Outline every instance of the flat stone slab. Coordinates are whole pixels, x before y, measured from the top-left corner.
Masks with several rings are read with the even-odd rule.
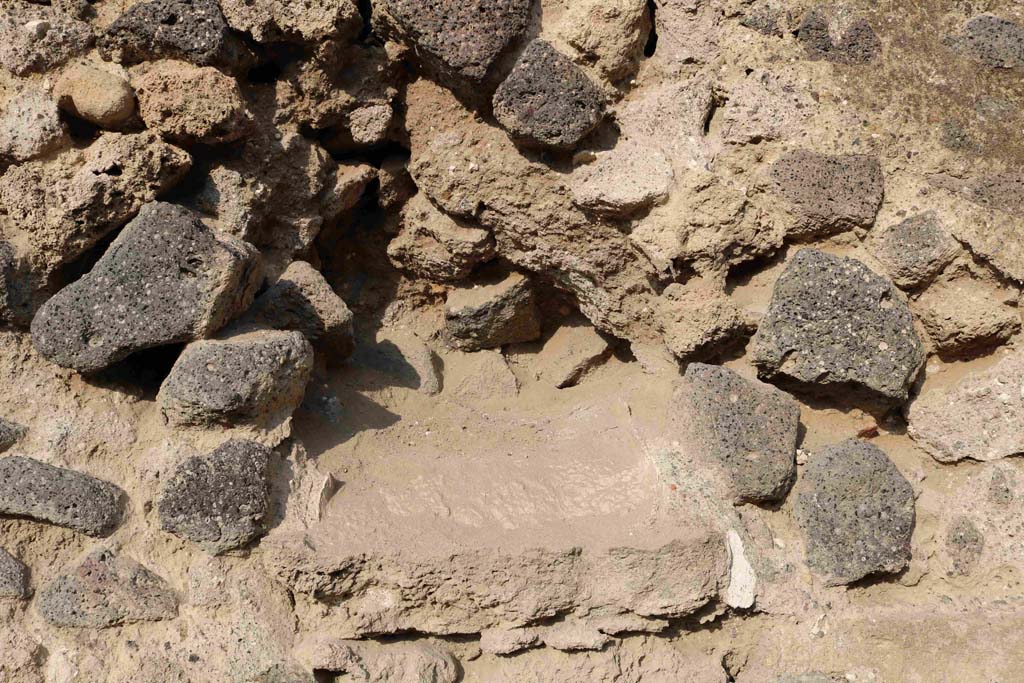
[[[503,277],[489,279],[482,283],[465,285],[454,289],[449,293],[445,307],[445,327],[447,340],[456,348],[468,351],[499,347],[506,344],[531,341],[540,337],[540,326],[532,284],[527,277],[517,272],[513,272]]]
[[[0,514],[25,517],[69,528],[91,536],[102,537],[110,534],[122,523],[124,492],[114,484],[74,471],[53,466],[23,456],[10,456],[0,459]]]
[[[793,382],[807,389],[846,393],[855,392],[851,399],[864,398],[899,404],[907,399],[909,387],[924,361],[925,353],[904,295],[887,279],[874,273],[858,260],[831,255],[815,249],[801,249],[775,283],[770,305],[753,339],[754,362],[763,378]]]
[[[178,599],[168,584],[161,578],[130,558],[105,548],[90,552],[78,563],[57,577],[40,592],[36,607],[46,621],[55,626],[82,628],[106,628],[140,622],[162,621],[177,616]]]
[[[4,549],[0,547],[0,598],[26,599],[29,595],[29,573],[27,567]]]

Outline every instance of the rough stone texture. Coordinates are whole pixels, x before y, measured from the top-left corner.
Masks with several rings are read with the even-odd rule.
[[[0,599],[26,599],[30,596],[29,581],[29,573],[26,566],[2,548],[0,548]]]
[[[178,59],[202,66],[237,67],[247,58],[245,49],[231,33],[217,0],[148,0],[133,5],[110,25],[98,39],[97,46],[103,58],[127,65],[158,59]]]
[[[951,387],[931,390],[927,384],[908,410],[908,433],[939,462],[954,462],[968,458],[985,462],[1024,453],[1024,354],[1017,352],[1005,357],[989,369],[969,374]]]
[[[540,337],[540,327],[531,282],[520,273],[513,272],[493,282],[456,288],[449,293],[445,308],[445,322],[446,336],[450,344],[456,348],[469,351],[497,347],[511,343],[531,341]]]
[[[770,140],[784,139],[796,133],[817,110],[818,104],[807,91],[807,87],[803,80],[792,73],[763,70],[751,72],[742,83],[730,90],[722,112],[722,138],[733,145]]]
[[[906,400],[909,388],[924,360],[924,349],[915,329],[905,298],[889,281],[871,271],[859,261],[830,255],[815,249],[803,249],[798,252],[775,284],[770,305],[753,339],[755,362],[763,378],[792,381],[808,389],[838,389],[889,403],[900,403]]]
[[[546,340],[532,363],[538,378],[559,388],[566,388],[578,384],[586,373],[606,360],[612,350],[608,341],[591,326],[579,321],[572,321],[559,327],[551,337]]]
[[[1017,303],[1018,291],[975,279],[968,274],[960,274],[934,282],[913,302],[911,308],[921,322],[938,352],[953,355],[968,354],[998,345],[1009,339],[1021,329],[1021,318]]]
[[[579,52],[582,61],[593,65],[602,76],[610,81],[617,81],[634,72],[643,56],[643,51],[651,26],[646,0],[578,0],[569,5],[568,10],[559,25],[558,33],[563,40]]]
[[[898,572],[908,565],[911,554],[910,541],[915,522],[914,492],[911,486],[882,450],[867,442],[852,439],[823,449],[811,458],[797,487],[795,515],[804,537],[808,562],[828,585],[849,584],[872,574]]]
[[[83,62],[71,65],[62,72],[54,87],[53,95],[62,110],[106,129],[118,129],[129,122],[135,112],[135,93],[127,78],[112,68]]]
[[[881,42],[867,20],[853,15],[845,8],[824,5],[816,7],[807,13],[797,31],[798,38],[803,43],[809,59],[820,60],[849,65],[863,65],[874,61],[881,53]]]
[[[346,640],[325,636],[309,638],[298,645],[298,658],[310,668],[338,674],[346,674],[345,679],[360,683],[455,683],[461,678],[459,664],[442,646],[429,642],[417,642],[401,643],[389,646],[371,641]]]
[[[23,456],[8,456],[0,460],[0,514],[21,516],[69,528],[96,537],[108,536],[120,525],[123,515],[125,493],[113,484],[76,471],[53,466]]]
[[[582,70],[550,44],[542,40],[534,40],[523,51],[511,72],[493,95],[493,108],[496,119],[518,143],[560,149],[572,149],[602,121],[605,111],[604,95]]]
[[[737,502],[763,503],[778,500],[785,496],[796,477],[796,449],[800,414],[799,405],[788,395],[770,386],[746,379],[724,367],[691,363],[674,395],[680,428],[701,452],[719,461],[732,482]]]
[[[25,88],[11,96],[0,111],[0,159],[12,162],[22,162],[52,153],[68,145],[70,141],[64,125],[60,119],[56,104],[47,93],[36,88]]]
[[[382,0],[374,4],[374,25],[387,35],[411,47],[429,70],[471,81],[483,80],[494,61],[525,31],[533,0],[498,0],[486,3],[461,3],[448,0],[436,3],[424,3],[419,0]]]
[[[102,369],[142,349],[205,337],[217,330],[251,303],[259,277],[257,254],[251,245],[208,229],[191,211],[178,206],[159,202],[146,205],[118,237],[88,275],[60,291],[42,307],[32,322],[32,340],[38,351],[56,364],[85,372]]]
[[[505,629],[497,628],[484,630],[480,635],[480,649],[485,653],[500,655],[508,655],[528,649],[539,644],[539,638],[535,629]]]
[[[239,326],[258,326],[270,329],[295,330],[300,332],[311,342],[319,342],[320,347],[329,350],[332,355],[341,358],[351,355],[355,345],[353,333],[353,315],[344,302],[333,290],[321,274],[308,263],[297,261],[289,265],[282,275],[265,291],[257,297],[253,304],[239,320]]]
[[[794,224],[789,233],[800,238],[849,230],[858,227],[871,227],[883,200],[883,174],[878,159],[869,155],[823,155],[803,148],[785,153],[771,166],[770,175],[772,189],[790,203],[794,216]]]
[[[0,650],[5,654],[0,660],[0,677],[7,683],[43,683],[46,654],[45,649],[34,639],[19,629],[11,627],[2,627],[0,631]]]
[[[161,528],[195,543],[213,555],[245,546],[261,535],[269,505],[269,472],[271,451],[263,445],[249,441],[231,440],[207,455],[189,458],[179,465],[163,488],[158,504]]]
[[[162,60],[136,69],[133,79],[139,105],[139,112],[147,127],[171,141],[181,144],[215,144],[234,141],[248,132],[250,121],[246,106],[236,80],[212,67],[200,67],[174,60]]]
[[[662,313],[660,317],[664,344],[679,360],[697,360],[705,358],[717,351],[725,350],[748,329],[738,309],[725,293],[719,283],[704,279],[693,279],[685,284],[673,283],[667,287],[658,303]]]
[[[596,154],[592,160],[574,170],[570,186],[574,202],[583,209],[618,218],[626,217],[664,202],[668,197],[674,181],[674,173],[668,158],[658,150],[633,140],[627,140],[619,143],[614,149]]]
[[[92,26],[58,9],[27,4],[23,2],[7,2],[0,17],[0,65],[16,76],[45,72],[60,66],[72,58],[84,53],[92,46],[94,39]]]
[[[178,599],[166,581],[129,557],[104,548],[90,552],[79,562],[67,569],[40,591],[36,606],[41,616],[48,622],[56,626],[79,628],[106,628],[141,622],[159,621],[173,618],[177,615]]]
[[[21,425],[4,418],[0,418],[0,454],[12,446],[25,436],[27,429]]]
[[[975,59],[990,67],[1007,69],[1024,67],[1024,26],[991,14],[984,14],[972,18],[965,23],[960,34],[950,41],[958,51]]]
[[[357,4],[354,0],[318,0],[314,3],[295,0],[221,0],[220,4],[228,24],[237,31],[248,33],[258,42],[267,43],[289,40],[300,42],[316,42],[332,38],[348,38],[357,33],[362,24]]]
[[[926,284],[941,272],[962,250],[946,231],[936,213],[927,212],[915,215],[888,227],[874,230],[869,243],[872,253],[884,266],[888,274],[899,287],[906,289],[913,289]]]
[[[275,422],[287,418],[300,403],[312,371],[313,353],[311,345],[300,332],[259,330],[236,334],[222,339],[193,342],[184,350],[161,387],[158,399],[164,417],[171,425],[201,425],[238,422],[251,423]]]

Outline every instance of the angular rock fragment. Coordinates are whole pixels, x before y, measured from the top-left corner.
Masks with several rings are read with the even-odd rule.
[[[726,349],[730,343],[736,341],[748,328],[738,309],[719,284],[708,279],[694,278],[684,284],[674,283],[666,287],[657,303],[659,324],[665,345],[679,360],[697,360]]]
[[[726,142],[740,144],[765,140],[785,139],[798,133],[810,117],[814,115],[818,104],[808,92],[806,85],[802,80],[786,72],[755,70],[726,94],[728,98],[723,107],[721,135]]]
[[[68,145],[70,141],[63,123],[60,119],[56,104],[47,93],[35,88],[25,88],[11,96],[0,112],[0,161],[22,162],[54,152]]]
[[[800,414],[799,405],[787,394],[767,385],[745,379],[731,370],[720,366],[691,363],[675,393],[675,405],[680,426],[689,438],[686,443],[695,443],[700,451],[719,461],[732,483],[736,502],[764,503],[781,499],[786,495],[796,476],[796,450]]]
[[[252,441],[230,440],[207,455],[189,458],[179,465],[164,487],[158,503],[159,515],[162,529],[193,542],[212,554],[217,554],[245,546],[263,533],[263,525],[269,506],[269,469],[271,452],[267,447]]]
[[[94,37],[91,26],[58,9],[36,6],[21,2],[5,2],[0,18],[0,65],[17,76],[46,72],[63,64],[73,57],[85,53],[93,45]]]
[[[495,628],[482,631],[480,635],[480,646],[482,651],[487,654],[508,655],[539,645],[539,638],[536,630],[524,628],[508,629]]]
[[[289,265],[280,278],[256,299],[251,307],[238,321],[240,326],[256,326],[272,329],[300,331],[310,342],[318,342],[338,357],[348,357],[354,348],[353,325],[353,315],[344,302],[333,290],[321,274],[308,263],[297,261]]]
[[[886,271],[897,285],[905,289],[915,288],[927,283],[942,271],[961,251],[960,247],[945,230],[935,212],[926,212],[908,218],[887,228],[873,231],[869,244],[873,254],[885,265]]]
[[[930,390],[927,384],[908,409],[908,434],[940,462],[954,462],[968,458],[981,461],[989,461],[1024,453],[1024,353],[1017,352],[1009,355],[987,370],[969,374],[953,386],[943,389]]]
[[[297,646],[298,659],[309,668],[340,674],[347,674],[346,679],[361,683],[423,683],[456,683],[461,677],[460,667],[450,653],[440,646],[429,642],[405,642],[386,644],[373,641],[347,640],[324,636],[311,638]]]
[[[975,524],[966,515],[957,515],[946,530],[945,539],[945,549],[950,558],[951,566],[951,574],[956,575],[965,575],[970,574],[977,562],[984,548],[984,537]]]
[[[552,336],[546,340],[543,347],[536,356],[534,364],[538,378],[559,388],[571,387],[578,383],[588,371],[597,366],[611,354],[611,348],[607,340],[592,327],[584,322],[578,321],[574,324],[564,324],[558,328]]]
[[[498,121],[518,143],[560,149],[572,149],[602,121],[605,111],[605,99],[602,92],[579,67],[547,42],[535,39],[523,51],[511,72],[495,93],[493,99],[494,114]]]
[[[569,5],[557,32],[565,41],[579,52],[583,60],[594,66],[603,77],[611,81],[622,79],[636,69],[643,55],[643,50],[651,28],[651,20],[645,0],[618,0],[612,3],[605,0],[577,0]]]
[[[162,385],[157,400],[166,419],[171,425],[201,425],[243,423],[273,423],[288,417],[300,403],[312,371],[313,353],[311,345],[299,331],[258,330],[239,333],[222,339],[197,341],[186,347]]]
[[[220,4],[228,24],[235,30],[249,34],[260,43],[287,41],[309,42],[313,43],[333,38],[345,38],[355,36],[362,24],[356,0],[318,0],[314,3],[297,0],[221,0]]]
[[[769,173],[773,189],[791,204],[795,222],[789,233],[797,237],[807,237],[872,226],[883,199],[883,174],[878,159],[868,155],[823,155],[803,148],[786,153],[773,164]]]
[[[881,42],[866,19],[850,15],[846,10],[826,5],[820,5],[807,12],[797,32],[798,39],[803,43],[809,59],[814,60],[823,60],[840,64],[855,65],[866,64],[875,60],[881,54]]]
[[[133,5],[109,26],[96,42],[99,52],[105,59],[128,65],[159,59],[178,59],[202,66],[238,67],[248,56],[244,47],[231,33],[217,0],[148,0]]]
[[[248,132],[250,121],[246,106],[236,80],[212,67],[198,67],[185,62],[170,60],[161,60],[139,68],[133,79],[138,99],[140,114],[147,127],[171,141],[182,144],[217,144],[236,140]]]
[[[570,182],[574,202],[583,209],[615,218],[623,218],[661,203],[668,197],[674,178],[674,173],[669,159],[659,150],[633,140],[621,141],[613,150],[598,153],[592,161],[575,169]]]
[[[106,68],[86,63],[79,63],[71,66],[63,71],[54,88],[53,94],[62,110],[105,129],[119,129],[131,120],[135,111],[135,98],[134,91],[127,79],[112,68]]]
[[[520,273],[513,272],[499,280],[478,285],[470,285],[456,288],[449,293],[445,308],[446,336],[453,347],[468,351],[497,347],[508,344],[535,340],[540,336],[540,326],[532,286],[529,280]]]
[[[972,18],[965,23],[960,34],[949,41],[954,48],[990,67],[1007,69],[1024,67],[1024,26],[990,14],[983,14]]]
[[[134,623],[166,620],[177,616],[178,600],[172,589],[163,579],[132,559],[102,547],[86,555],[82,560],[59,575],[39,593],[36,606],[41,616],[53,626],[81,628],[106,628]]]
[[[797,487],[795,515],[804,537],[809,565],[830,585],[848,584],[872,574],[898,572],[909,564],[911,553],[910,543],[915,521],[914,494],[911,486],[883,451],[868,442],[852,439],[823,449],[810,460]]]
[[[25,517],[69,528],[91,536],[100,537],[109,535],[121,524],[125,493],[113,484],[82,473],[49,465],[27,457],[10,456],[0,459],[0,514]]]
[[[1021,318],[1016,303],[1018,295],[1016,291],[983,282],[969,275],[963,274],[939,280],[931,285],[912,303],[912,308],[939,353],[954,355],[970,353],[1001,344],[1009,339],[1021,329]]]
[[[259,279],[258,254],[250,244],[212,231],[186,208],[159,202],[145,205],[88,274],[47,301],[32,321],[32,341],[41,354],[59,365],[84,372],[102,369],[141,349],[205,337],[217,330],[251,303]]]
[[[0,550],[0,599],[26,599],[29,595],[29,577],[27,567],[1,547]]]
[[[497,0],[485,3],[465,3],[449,0],[433,3],[425,3],[420,0],[382,0],[374,3],[374,25],[384,34],[412,48],[429,71],[471,82],[481,81],[486,75],[491,65],[526,28],[533,0]]]
[[[924,360],[924,348],[915,330],[905,297],[887,280],[871,271],[859,261],[835,256],[813,249],[801,249],[776,282],[769,308],[754,337],[754,362],[763,378],[791,381],[807,389],[834,390],[888,403],[900,403],[906,400],[909,388]]]
[[[0,418],[0,453],[8,449],[24,436],[27,431],[25,427],[4,418]]]

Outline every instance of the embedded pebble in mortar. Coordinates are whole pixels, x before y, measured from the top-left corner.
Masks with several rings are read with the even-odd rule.
[[[0,111],[0,161],[22,162],[52,153],[70,144],[70,139],[60,116],[56,105],[48,93],[33,87],[26,87],[10,96]]]
[[[896,284],[905,289],[917,288],[929,282],[951,263],[962,250],[943,227],[939,217],[934,211],[913,215],[894,225],[873,230],[868,245],[873,254],[883,265]]]
[[[16,443],[27,433],[27,429],[19,424],[1,417],[0,418],[0,453],[8,449]]]
[[[989,14],[984,14],[972,18],[965,23],[960,34],[949,41],[952,46],[960,52],[977,60],[990,67],[1008,69],[1024,67],[1024,26],[1000,17]]]
[[[88,51],[94,40],[93,30],[90,25],[56,9],[18,2],[5,2],[0,17],[0,65],[16,76],[25,76],[35,73],[43,73],[60,66],[70,59]]]
[[[498,347],[506,344],[536,340],[540,335],[540,325],[531,281],[518,272],[513,272],[502,278],[475,285],[471,284],[453,289],[448,296],[445,307],[445,325],[447,340],[456,348],[468,351]]]
[[[0,599],[25,599],[29,597],[29,577],[28,568],[4,549],[0,547]]]
[[[54,88],[53,95],[62,110],[105,129],[117,129],[128,123],[135,112],[135,93],[127,79],[112,68],[86,63],[79,63],[70,66],[63,71]]]
[[[847,9],[826,5],[819,5],[807,13],[797,31],[797,37],[803,43],[809,60],[820,60],[849,65],[863,65],[874,61],[881,53],[881,42],[869,23],[866,19],[849,15]]]

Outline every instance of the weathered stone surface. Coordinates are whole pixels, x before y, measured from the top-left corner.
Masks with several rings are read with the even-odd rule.
[[[0,548],[0,599],[6,598],[11,599],[26,599],[29,595],[29,574],[26,566],[2,548]]]
[[[399,233],[388,245],[387,254],[393,265],[418,277],[440,282],[460,280],[468,276],[476,266],[494,257],[495,253],[494,241],[488,230],[458,221],[437,209],[423,194],[417,194],[406,203],[399,218]]]
[[[0,679],[8,683],[43,683],[46,657],[46,652],[42,646],[32,638],[20,630],[12,627],[0,628],[0,650],[5,654],[0,659]]]
[[[449,652],[439,645],[429,642],[416,642],[385,644],[372,641],[346,640],[328,636],[308,638],[297,646],[298,659],[309,668],[339,674],[347,674],[345,678],[356,683],[455,683],[461,678],[459,665]]]
[[[1021,318],[1017,305],[1017,290],[1001,287],[994,283],[985,283],[967,274],[959,274],[934,282],[910,305],[938,352],[953,355],[973,352],[1004,343],[1021,329]]]
[[[13,94],[0,111],[0,161],[22,162],[54,152],[68,145],[70,141],[64,125],[60,119],[56,104],[47,93],[36,88],[28,87]]]
[[[887,280],[871,271],[859,261],[830,255],[815,249],[801,249],[776,282],[769,308],[753,339],[754,362],[763,378],[791,381],[808,389],[841,388],[874,400],[896,404],[905,401],[911,384],[923,362],[925,354],[904,296]]]
[[[860,65],[872,62],[881,54],[881,42],[869,23],[866,19],[850,14],[848,9],[825,5],[814,7],[806,14],[797,32],[798,39],[803,43],[809,59],[820,60],[849,65]]]
[[[701,453],[718,460],[731,481],[737,502],[763,503],[778,500],[785,496],[796,477],[796,449],[800,414],[799,405],[788,395],[770,386],[745,379],[731,370],[720,366],[690,363],[673,397],[679,426]]]
[[[467,351],[497,347],[507,344],[534,340],[540,336],[540,328],[532,286],[529,280],[520,273],[512,272],[500,279],[476,285],[469,285],[456,288],[449,293],[445,308],[446,336],[454,347]]]
[[[607,340],[585,321],[572,321],[559,327],[551,337],[547,339],[532,363],[538,378],[559,388],[566,388],[576,385],[586,373],[604,361],[611,354],[611,348]]]
[[[31,5],[21,2],[6,2],[0,17],[0,65],[17,76],[46,72],[85,52],[93,45],[94,37],[91,26],[60,10]]]
[[[105,548],[89,552],[82,560],[59,575],[39,593],[36,607],[45,620],[55,626],[82,628],[106,628],[140,622],[160,621],[173,618],[177,615],[178,599],[166,581],[134,560]]]
[[[269,471],[271,451],[264,446],[250,441],[230,440],[207,455],[189,458],[179,465],[165,485],[158,503],[159,515],[162,529],[193,542],[213,555],[245,546],[263,533],[263,526],[269,505]]]
[[[193,342],[184,350],[161,387],[158,398],[163,415],[171,425],[204,425],[222,423],[261,423],[286,419],[300,403],[312,371],[313,353],[311,345],[300,332],[258,330],[236,334],[222,339]]]
[[[228,24],[237,31],[248,33],[257,41],[263,43],[283,41],[317,42],[332,38],[351,37],[358,31],[362,24],[356,0],[319,0],[312,2],[297,0],[221,0],[220,4]]]
[[[162,60],[133,70],[133,83],[138,99],[140,114],[147,127],[171,141],[182,144],[215,144],[233,141],[247,133],[251,122],[237,80],[212,67],[198,67],[188,63],[174,60]]]
[[[623,140],[612,150],[597,153],[590,162],[574,169],[570,185],[574,202],[583,209],[617,218],[625,217],[664,202],[673,184],[674,174],[670,161],[661,151],[635,140]]]
[[[99,370],[142,349],[205,337],[217,330],[251,303],[259,278],[258,255],[251,245],[213,231],[184,207],[158,202],[145,205],[134,220],[119,235],[91,272],[50,299],[31,322],[34,347],[52,362],[84,372]]]
[[[109,26],[97,41],[97,46],[103,58],[128,65],[155,59],[178,59],[203,66],[234,67],[243,61],[246,55],[244,47],[231,33],[217,0],[148,0],[133,5]]]
[[[944,540],[945,551],[951,561],[951,575],[966,575],[970,574],[979,560],[985,544],[984,536],[970,518],[964,515],[957,515],[947,529]]]
[[[791,73],[762,70],[756,70],[749,74],[746,79],[729,91],[722,109],[722,139],[733,144],[742,144],[764,140],[784,139],[798,133],[805,123],[817,110],[818,104],[808,92],[807,86],[803,79]]]
[[[737,340],[748,328],[739,310],[724,291],[720,284],[709,279],[694,278],[684,284],[674,283],[665,288],[661,298],[657,302],[660,314],[659,321],[665,345],[679,360],[697,360],[727,349],[730,343]]]
[[[915,522],[914,493],[911,486],[883,451],[868,442],[852,439],[823,449],[811,458],[797,487],[795,515],[804,537],[809,565],[830,585],[848,584],[872,574],[898,572],[909,564],[911,553],[910,542]]]
[[[497,58],[525,30],[533,0],[498,0],[486,3],[463,3],[446,0],[436,3],[424,3],[419,0],[381,0],[374,4],[374,25],[387,35],[413,48],[428,69],[470,81],[481,81]]]
[[[546,646],[560,651],[599,651],[612,642],[612,638],[592,627],[578,621],[573,620],[560,622],[551,626],[540,629],[539,636]]]
[[[125,493],[115,485],[82,473],[49,465],[27,457],[11,456],[0,459],[0,514],[21,516],[69,528],[91,536],[101,537],[109,535],[120,525],[123,514]]]
[[[949,41],[957,50],[991,67],[1008,69],[1024,67],[1024,26],[990,14],[983,14],[972,18],[965,23],[960,34]]]
[[[480,647],[484,653],[500,655],[509,655],[539,645],[539,638],[535,629],[522,628],[510,629],[495,628],[483,630],[480,635]]]
[[[873,231],[869,244],[871,251],[881,262],[889,275],[897,285],[905,289],[917,288],[927,283],[940,273],[962,250],[943,227],[937,214],[932,211],[912,216],[894,225]]]
[[[939,462],[954,462],[968,458],[985,462],[1024,453],[1024,353],[1017,352],[1009,355],[987,370],[969,374],[950,388],[931,390],[927,384],[908,410],[908,431],[911,437],[920,444]]]
[[[24,436],[27,431],[23,426],[4,418],[0,418],[0,453],[8,449]]]
[[[413,332],[399,329],[378,332],[373,339],[363,339],[358,345],[352,359],[352,365],[371,370],[384,376],[388,385],[397,385],[417,390],[426,395],[435,395],[441,392],[444,381],[440,368],[441,363],[429,346]]]
[[[603,77],[611,81],[616,81],[627,76],[636,69],[643,55],[643,49],[652,26],[646,0],[577,0],[569,5],[558,29],[559,36],[579,52],[582,60],[594,66]]]
[[[493,99],[494,116],[517,143],[562,149],[572,149],[604,118],[605,104],[603,93],[582,70],[550,44],[542,40],[534,40],[523,51],[511,72],[495,93]]]
[[[239,320],[239,325],[246,326],[250,325],[274,329],[299,331],[311,342],[317,342],[337,357],[346,357],[351,354],[355,344],[353,334],[353,315],[344,302],[333,290],[321,274],[308,263],[301,261],[291,263],[278,280],[256,298],[253,304]]]
[[[883,199],[883,174],[878,159],[868,155],[823,155],[803,148],[786,153],[773,164],[770,171],[772,189],[790,203],[795,222],[789,233],[800,238],[872,226]]]
[[[65,69],[56,83],[53,93],[61,109],[72,115],[83,119],[105,129],[119,129],[131,120],[135,111],[135,100],[134,91],[127,78],[116,72],[114,68],[84,63],[77,63]]]

